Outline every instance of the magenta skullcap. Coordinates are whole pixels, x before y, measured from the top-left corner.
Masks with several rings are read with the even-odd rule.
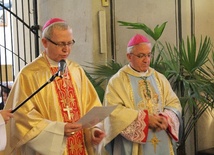
[[[144,36],[139,34],[137,34],[133,37],[132,37],[128,43],[127,47],[128,45],[128,47],[136,45],[142,43],[150,43],[148,39]]]
[[[62,23],[66,22],[62,19],[58,18],[52,18],[48,20],[44,25],[42,29],[43,30],[48,27],[52,25],[53,24],[58,23]]]

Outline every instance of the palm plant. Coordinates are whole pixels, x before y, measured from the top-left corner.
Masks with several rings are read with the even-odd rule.
[[[207,62],[211,62],[209,63],[213,65],[214,59],[210,60],[208,56],[212,51],[211,40],[206,36],[204,40],[201,38],[198,50],[197,49],[196,39],[194,36],[191,38],[187,37],[187,42],[182,41],[179,48],[176,47],[172,48],[170,44],[166,44],[166,50],[162,54],[163,59],[162,63],[166,71],[162,73],[168,78],[171,83],[173,89],[178,96],[181,102],[183,110],[182,111],[183,121],[184,119],[183,133],[180,140],[179,152],[181,152],[181,154],[185,154],[185,143],[192,130],[194,129],[195,125],[205,110],[209,107],[213,108],[214,102],[213,103],[214,97],[213,98],[214,88],[214,83],[213,79],[214,75],[211,69],[207,70],[208,67]],[[190,112],[194,115],[189,115]]]
[[[85,66],[85,68],[91,69],[94,71],[86,71],[85,69],[86,75],[87,75],[89,79],[92,83],[96,90],[101,101],[102,103],[103,99],[105,90],[105,85],[106,85],[108,81],[111,77],[113,75],[121,68],[122,68],[122,64],[118,63],[113,60],[112,60],[108,62],[107,65],[92,63],[94,64],[90,63],[89,64],[88,66]]]
[[[161,36],[165,28],[167,21],[160,25],[162,26],[157,25],[152,31],[149,27],[142,23],[133,23],[121,21],[117,21],[123,26],[127,26],[129,30],[130,29],[138,29],[142,30],[152,38],[153,38],[155,42],[152,49],[152,52],[155,56],[151,62],[151,66],[160,72],[165,75],[170,82],[174,91],[175,91],[179,98],[182,105],[182,114],[184,122],[184,126],[182,128],[183,131],[180,137],[180,144],[178,148],[178,154],[185,155],[185,143],[189,135],[194,128],[196,123],[205,110],[209,107],[213,108],[214,104],[214,80],[213,82],[214,72],[213,70],[214,66],[214,52],[212,51],[211,40],[206,36],[204,40],[201,38],[198,50],[197,47],[196,39],[193,35],[191,38],[187,37],[187,41],[185,43],[184,39],[179,45],[179,47],[172,47],[168,42],[164,45],[160,42],[158,40]],[[106,65],[95,65],[93,73],[91,75],[99,77],[98,81],[99,85],[105,81],[105,82],[123,66],[114,61],[112,61]],[[211,53],[211,59],[208,57]],[[188,113],[193,113],[193,115],[189,115]],[[97,81],[96,77],[94,80]]]

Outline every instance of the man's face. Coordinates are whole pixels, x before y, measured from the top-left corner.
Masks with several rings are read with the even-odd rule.
[[[127,53],[127,57],[129,61],[132,68],[139,72],[146,72],[148,69],[149,68],[152,55],[151,52],[151,45],[149,44],[139,44],[134,46],[132,51],[131,53]]]
[[[51,38],[43,38],[42,41],[44,48],[45,46],[45,51],[48,57],[53,60],[57,62],[58,62],[63,59],[66,59],[69,55],[70,54],[73,43],[72,31],[70,29],[66,30],[64,30],[54,29]]]

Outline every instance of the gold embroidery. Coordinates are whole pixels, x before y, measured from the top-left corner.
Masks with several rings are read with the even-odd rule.
[[[141,109],[147,109],[149,114],[157,114],[160,110],[158,104],[158,95],[155,91],[151,86],[150,82],[146,80],[147,78],[148,77],[144,77],[144,78],[141,79],[143,80],[139,80],[139,93],[142,98],[142,101],[138,103],[138,108]]]
[[[71,90],[72,92],[71,88],[69,91],[69,87],[68,87],[70,83],[69,82],[70,79],[68,75],[68,72],[67,72],[63,75],[63,79],[59,78],[60,79],[56,80],[55,81],[58,91],[61,95],[61,99],[60,99],[63,106],[62,109],[62,111],[66,112],[65,121],[68,122],[73,122],[74,120],[74,116],[73,112],[75,111],[74,106],[75,101],[77,101],[72,97],[72,93]]]
[[[153,138],[148,142],[151,142],[154,148],[154,152],[156,153],[156,147],[160,141],[156,136],[154,132]]]
[[[84,148],[81,142],[80,141],[76,141],[72,144],[74,145],[70,145],[70,150],[72,153],[73,154],[77,154],[78,153],[80,154],[85,151],[82,149]]]

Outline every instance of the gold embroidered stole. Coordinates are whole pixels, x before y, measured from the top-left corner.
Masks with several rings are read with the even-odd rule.
[[[68,71],[67,75],[62,78],[58,78],[58,77],[54,80],[55,86],[56,91],[58,96],[59,105],[61,108],[61,112],[65,123],[66,122],[71,122],[71,123],[75,122],[80,119],[81,116],[80,111],[78,104],[77,96],[76,96],[74,88],[72,83],[72,79],[70,74]],[[75,134],[67,138],[67,149],[68,155],[87,155],[84,141],[84,135],[83,130],[81,130],[76,132],[75,133]],[[56,73],[58,71],[58,67],[51,67],[51,69],[52,73]]]
[[[160,111],[158,103],[158,94],[156,93],[154,89],[151,85],[149,81],[147,81],[147,77],[143,77],[142,80],[139,80],[139,93],[143,100],[138,104],[138,108],[141,109],[147,109],[149,114],[149,115],[158,114]],[[158,144],[160,141],[156,135],[156,133],[155,132],[151,133],[153,134],[152,138],[147,140],[149,142],[153,145],[154,149],[155,154],[156,152],[156,148]]]
[[[158,95],[155,91],[153,87],[151,85],[149,81],[147,81],[147,77],[143,77],[142,80],[139,80],[139,86],[138,91],[141,97],[142,97],[142,101],[137,105],[138,107],[138,109],[145,110],[143,109],[147,109],[149,114],[151,115],[154,114],[158,114],[160,111],[160,106],[158,104]]]

